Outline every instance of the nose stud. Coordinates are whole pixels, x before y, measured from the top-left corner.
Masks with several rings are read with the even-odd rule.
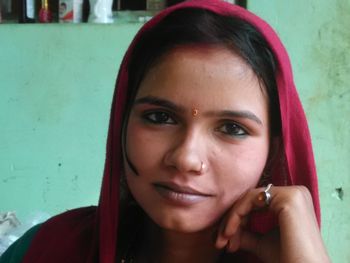
[[[192,116],[195,117],[198,115],[199,111],[198,109],[194,108],[192,110]]]
[[[200,169],[198,170],[198,174],[202,174],[204,170],[205,166],[206,165],[202,162],[204,161],[201,161]]]

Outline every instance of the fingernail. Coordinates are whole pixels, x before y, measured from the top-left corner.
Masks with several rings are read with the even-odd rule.
[[[215,244],[217,248],[222,249],[220,248],[224,248],[227,242],[227,240],[221,237],[217,237],[219,238],[217,239]]]

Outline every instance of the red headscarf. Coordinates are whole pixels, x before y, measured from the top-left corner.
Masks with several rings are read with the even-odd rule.
[[[152,28],[165,17],[176,10],[188,8],[202,8],[221,15],[235,16],[251,24],[261,33],[268,43],[277,60],[278,67],[276,79],[279,97],[282,128],[283,151],[278,165],[284,169],[276,169],[280,171],[272,175],[272,183],[276,185],[305,185],[311,191],[317,218],[320,223],[320,211],[316,173],[310,137],[306,119],[293,80],[291,65],[285,48],[272,28],[263,20],[246,10],[219,0],[194,0],[182,3],[165,10],[148,22],[138,33],[129,48],[122,62],[118,77],[112,106],[107,145],[107,153],[101,193],[98,207],[82,208],[66,212],[51,219],[42,226],[33,240],[28,252],[24,259],[24,263],[71,262],[91,262],[110,263],[116,261],[117,234],[119,203],[119,178],[122,170],[121,133],[121,124],[125,106],[126,92],[128,85],[128,75],[127,68],[133,47],[145,30]],[[271,217],[260,217],[254,219],[252,229],[263,233],[271,224]]]

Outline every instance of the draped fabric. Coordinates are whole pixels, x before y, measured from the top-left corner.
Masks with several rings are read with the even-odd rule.
[[[259,17],[242,8],[217,0],[195,0],[184,2],[164,10],[143,26],[132,42],[122,62],[117,79],[111,110],[109,129],[107,143],[107,151],[102,185],[99,203],[97,207],[79,208],[54,217],[46,222],[40,229],[34,239],[24,259],[24,263],[33,262],[39,263],[72,262],[96,262],[107,263],[116,262],[116,256],[118,221],[119,179],[122,171],[121,128],[128,85],[128,63],[134,44],[145,31],[153,27],[165,17],[176,10],[187,8],[202,8],[218,14],[236,16],[254,26],[265,38],[274,54],[278,64],[276,80],[278,91],[281,115],[283,148],[278,161],[272,175],[272,183],[276,185],[304,185],[309,189],[313,198],[316,215],[320,224],[320,210],[316,172],[309,131],[306,118],[294,84],[291,66],[286,50],[273,29]],[[273,219],[267,214],[253,217],[251,225],[252,231],[265,232],[271,227]]]

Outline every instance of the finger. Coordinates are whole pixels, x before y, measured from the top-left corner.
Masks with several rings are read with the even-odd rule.
[[[276,262],[280,262],[280,255],[281,247],[280,249],[279,230],[275,229],[267,235],[262,236],[258,234],[256,234],[246,231],[242,232],[239,249],[241,249],[250,252],[255,255],[263,261],[261,262],[267,262],[271,263]]]
[[[241,249],[257,254],[259,241],[259,237],[257,235],[247,231],[242,231],[241,236],[240,245],[240,249]]]
[[[226,251],[230,253],[236,252],[237,250],[242,249],[255,253],[257,250],[259,239],[258,235],[256,235],[248,231],[244,230],[244,228],[240,227],[239,227],[233,236],[230,237],[226,246]]]
[[[230,238],[234,235],[240,225],[245,225],[247,220],[238,217],[236,214],[232,213],[232,207],[231,210],[225,215],[223,220],[222,221],[218,230],[218,233],[216,243],[216,247],[219,249],[229,246],[230,246],[229,242]],[[227,228],[228,222],[229,220],[230,222],[230,235],[225,235],[225,229]]]
[[[226,247],[226,252],[232,253],[237,251],[240,247],[241,237],[241,228],[238,228],[234,235],[229,238]]]
[[[239,229],[240,226],[245,226],[248,220],[246,216],[256,207],[260,207],[262,206],[261,202],[256,202],[256,200],[253,202],[248,202],[248,200],[251,200],[253,196],[256,196],[257,192],[260,192],[264,190],[263,188],[259,189],[254,189],[253,193],[252,191],[247,192],[244,196],[237,200],[235,204],[227,214],[221,224],[219,228],[218,234],[216,242],[216,248],[220,249],[226,246],[233,247],[232,242],[235,244],[237,243],[232,241],[229,245],[229,241],[235,234]],[[242,209],[242,205],[244,208],[246,209]]]
[[[233,235],[241,224],[246,221],[246,218],[253,210],[260,209],[267,205],[258,198],[259,193],[263,192],[265,188],[258,188],[250,191],[235,203],[235,204],[229,213],[227,217],[228,218],[224,229],[221,235],[224,237],[228,237]]]
[[[217,249],[221,249],[227,246],[229,241],[229,237],[225,237],[221,234],[223,233],[226,226],[228,217],[226,215],[220,224],[220,226],[219,226],[216,238],[215,245]]]
[[[240,198],[236,202],[229,212],[228,212],[219,229],[216,243],[216,247],[220,249],[228,245],[229,240],[233,237],[238,230],[240,226],[246,225],[247,221],[247,217],[253,210],[260,209],[266,207],[266,203],[263,199],[259,198],[259,194],[264,192],[266,188],[257,188],[249,191]]]

